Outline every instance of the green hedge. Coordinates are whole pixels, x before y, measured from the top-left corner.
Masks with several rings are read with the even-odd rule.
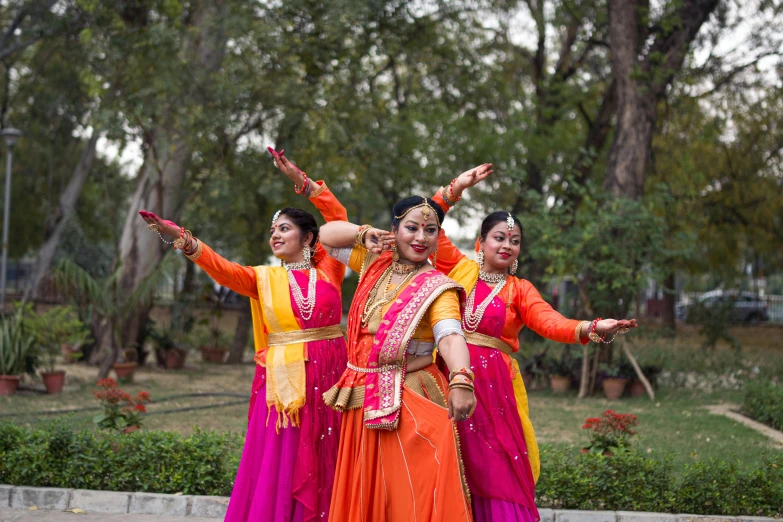
[[[154,431],[141,431],[129,434],[118,434],[85,430],[74,431],[61,422],[53,422],[34,427],[28,427],[0,422],[0,483],[18,485],[122,491],[135,491],[213,495],[230,495],[241,452],[242,438],[237,435],[199,432],[187,437],[172,432]]]
[[[734,463],[715,460],[697,461],[677,471],[667,460],[662,461],[651,459],[632,451],[608,457],[577,454],[573,451],[544,446],[541,451],[542,473],[537,488],[537,500],[539,507],[596,510],[621,510],[715,515],[732,515],[783,516],[783,455],[779,454],[765,460],[762,466],[756,469],[741,467]]]
[[[0,483],[6,484],[123,491],[142,491],[226,496],[230,494],[241,451],[242,437],[237,435],[199,432],[187,437],[172,432],[142,431],[126,435],[85,430],[74,431],[61,421],[30,427],[0,422]],[[722,461],[696,462],[676,471],[668,460],[660,461],[632,451],[608,457],[578,454],[574,449],[563,449],[544,445],[542,449],[542,475],[537,487],[537,503],[543,508],[626,510],[702,514],[778,516],[783,514],[783,454],[778,454],[757,468],[746,468]]]
[[[745,397],[743,407],[743,413],[748,416],[756,420],[779,430],[783,430],[783,386],[773,384],[770,380],[752,380],[745,383]]]

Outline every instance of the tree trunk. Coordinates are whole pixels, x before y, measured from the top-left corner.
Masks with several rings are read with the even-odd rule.
[[[676,296],[675,291],[675,276],[673,272],[667,275],[663,285],[663,325],[672,330],[672,334],[676,332],[675,309]]]
[[[243,304],[238,320],[231,348],[226,362],[229,364],[239,364],[243,362],[243,357],[248,340],[252,321],[252,316],[249,299],[243,296],[242,300]]]
[[[643,195],[647,162],[657,118],[656,104],[662,100],[675,74],[681,70],[684,57],[703,24],[718,5],[718,0],[681,0],[675,12],[663,15],[664,19],[648,26],[649,2],[645,0],[609,0],[609,33],[612,67],[616,86],[617,106],[617,122],[614,138],[607,162],[603,188],[616,196],[638,199]]]
[[[145,133],[146,154],[145,159],[120,237],[115,267],[119,266],[120,272],[119,281],[120,309],[124,309],[128,299],[160,264],[168,250],[155,233],[150,233],[137,216],[139,210],[149,210],[165,218],[176,221],[179,217],[183,200],[182,187],[190,165],[193,148],[187,137],[188,131],[187,122],[176,119],[175,111],[168,107],[161,107],[161,124]],[[182,55],[196,75],[208,75],[219,69],[225,50],[225,35],[220,26],[220,13],[223,2],[211,2],[204,1],[196,3],[188,20],[192,26],[183,42]],[[99,378],[105,377],[118,357],[122,347],[106,343],[112,336],[102,338],[101,349],[103,356]],[[141,323],[140,313],[124,318],[121,345],[137,337]]]
[[[50,268],[64,229],[68,221],[73,215],[87,178],[94,162],[97,141],[99,137],[99,132],[94,131],[81,155],[80,159],[73,172],[70,180],[60,197],[57,210],[47,222],[44,227],[44,241],[37,254],[31,276],[28,280],[23,297],[24,301],[33,300],[39,297],[43,281]]]

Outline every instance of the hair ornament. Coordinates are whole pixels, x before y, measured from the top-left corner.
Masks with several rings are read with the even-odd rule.
[[[282,211],[281,210],[277,210],[273,216],[272,219],[272,226],[274,226],[280,216]]]
[[[428,203],[427,198],[422,197],[422,203],[418,205],[413,206],[408,209],[399,216],[395,216],[395,220],[401,220],[410,212],[415,209],[421,209],[422,214],[425,219],[429,219],[430,215],[434,215],[437,223],[440,228],[441,224],[436,210]]]
[[[515,222],[513,217],[511,213],[508,213],[508,217],[506,219],[506,224],[509,231],[513,230],[515,225]]]

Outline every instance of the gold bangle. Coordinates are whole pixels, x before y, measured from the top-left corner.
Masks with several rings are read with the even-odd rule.
[[[574,340],[575,343],[581,343],[582,336],[581,333],[582,327],[586,325],[589,327],[590,323],[590,321],[581,321],[577,326],[575,331]]]
[[[191,254],[185,254],[187,258],[191,260],[192,261],[197,261],[201,255],[202,254],[203,244],[199,239],[193,238],[196,240],[197,244],[195,252]]]
[[[367,232],[373,228],[370,224],[366,224],[360,226],[356,234],[355,241],[356,245],[359,246],[364,247],[364,243],[365,237]]]

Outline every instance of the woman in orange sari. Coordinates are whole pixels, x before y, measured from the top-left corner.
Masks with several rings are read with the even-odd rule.
[[[443,212],[431,199],[413,197],[400,201],[393,209],[394,252],[370,252],[362,246],[382,233],[374,228],[342,222],[329,222],[321,228],[321,240],[331,254],[361,275],[348,317],[348,365],[338,383],[324,394],[325,402],[343,414],[337,466],[329,520],[333,522],[471,522],[469,495],[463,484],[458,441],[451,418],[464,423],[475,404],[469,356],[460,324],[459,285],[433,269],[426,261],[436,247]],[[433,362],[434,347],[452,372],[447,380]]]
[[[477,243],[477,261],[470,260],[457,249],[442,231],[439,236],[436,268],[461,284],[468,296],[464,305],[462,323],[471,357],[471,369],[475,372],[476,412],[468,422],[459,425],[466,476],[472,495],[475,522],[532,522],[539,519],[535,501],[535,483],[540,471],[539,453],[529,415],[527,396],[517,363],[510,355],[519,349],[519,332],[526,326],[546,338],[563,343],[587,343],[589,339],[601,341],[637,326],[635,320],[612,320],[577,321],[565,318],[549,306],[530,282],[516,277],[522,230],[519,220],[507,212],[494,212],[484,219]],[[491,164],[485,164],[456,178],[449,187],[441,188],[433,199],[445,212],[459,200],[464,189],[471,187],[491,174]]]
[[[302,522],[320,520],[328,513],[337,454],[340,414],[324,405],[321,394],[336,382],[346,363],[346,346],[341,327],[341,290],[345,269],[338,261],[329,257],[318,242],[318,226],[311,213],[295,208],[285,208],[274,214],[270,230],[270,247],[283,266],[243,266],[226,260],[183,228],[150,212],[140,212],[152,231],[175,238],[174,244],[218,283],[250,298],[254,329],[256,372],[252,387],[246,441],[225,520],[231,522],[259,521],[280,522]],[[276,166],[294,182],[297,193],[305,195],[318,209],[326,221],[347,219],[347,212],[323,182],[312,181],[280,153],[270,149]]]

